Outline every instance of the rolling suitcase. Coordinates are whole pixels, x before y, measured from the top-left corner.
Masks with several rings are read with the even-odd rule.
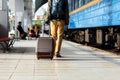
[[[52,37],[40,37],[39,39],[38,37],[36,51],[37,59],[44,58],[51,58],[52,59],[53,58],[54,48],[54,41]]]

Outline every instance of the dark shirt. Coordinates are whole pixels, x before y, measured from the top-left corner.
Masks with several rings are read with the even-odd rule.
[[[21,25],[18,25],[17,28],[21,35],[22,33],[23,35],[24,31]]]

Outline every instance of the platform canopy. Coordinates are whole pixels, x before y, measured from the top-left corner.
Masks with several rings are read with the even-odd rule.
[[[43,5],[49,1],[47,0],[35,0],[35,12]]]

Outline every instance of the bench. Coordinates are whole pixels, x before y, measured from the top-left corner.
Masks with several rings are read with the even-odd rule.
[[[3,53],[4,53],[9,50],[10,47],[13,46],[13,45],[15,42],[14,38],[10,39],[12,38],[5,37],[4,38],[0,38],[0,45],[1,45],[3,49]]]

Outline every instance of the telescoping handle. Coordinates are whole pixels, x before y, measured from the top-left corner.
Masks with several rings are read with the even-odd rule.
[[[43,21],[45,20],[41,21],[42,25],[42,33],[41,37],[45,37],[44,34],[45,25],[45,21]],[[50,31],[51,31],[49,26],[49,30],[48,28],[49,32],[48,33],[49,36],[47,37],[50,37]]]

